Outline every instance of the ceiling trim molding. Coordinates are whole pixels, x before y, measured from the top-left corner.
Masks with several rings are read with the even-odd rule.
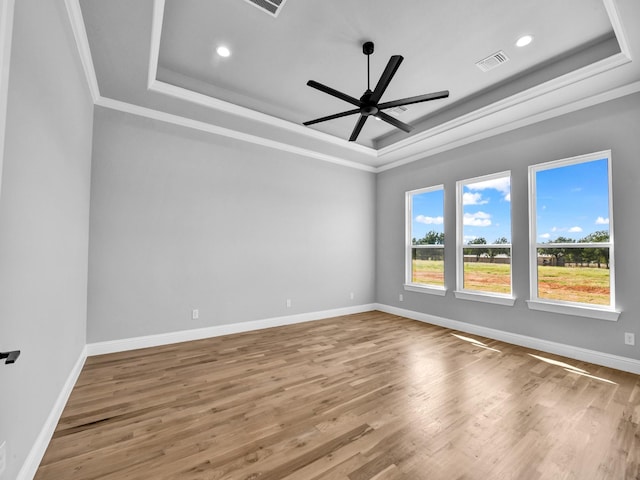
[[[200,121],[120,101],[101,96],[95,105],[151,119],[221,136],[294,154],[372,173],[377,172],[376,168],[312,150],[303,148],[226,128]]]
[[[163,94],[184,100],[202,106],[218,110],[237,115],[250,120],[254,120],[268,125],[277,127],[297,133],[301,133],[307,136],[357,152],[374,158],[378,156],[375,149],[341,139],[322,132],[253,110],[243,107],[203,94],[161,81],[156,80],[148,87],[149,91]]]
[[[68,15],[71,25],[75,41],[92,99],[95,104],[100,97],[99,87],[90,49],[89,43],[81,10],[78,0],[64,0]]]
[[[437,144],[433,147],[376,168],[378,173],[395,168],[456,148],[504,133],[526,126],[580,110],[636,93],[640,92],[640,80],[632,83],[594,95],[560,106],[546,110],[537,114],[525,117],[519,120],[505,123],[494,128],[485,130],[478,133],[453,140],[447,143]]]
[[[630,62],[630,60],[626,55],[619,53],[590,65],[566,74],[496,102],[437,126],[380,149],[377,156],[381,159],[391,156],[390,160],[395,160],[405,155],[409,147],[422,142],[439,134],[482,120],[486,120],[491,116],[517,108],[534,100],[538,103],[544,100],[545,96],[570,87],[574,88],[578,84],[600,74],[605,73]]]
[[[378,155],[375,149],[351,142],[295,123],[245,107],[231,103],[209,95],[205,95],[194,91],[157,80],[157,74],[162,25],[164,14],[165,0],[154,0],[153,7],[153,14],[151,34],[151,45],[148,80],[148,90],[168,95],[210,108],[218,110],[277,127],[299,134],[307,136],[373,157]]]
[[[616,0],[603,0],[604,6],[606,10],[615,35],[621,50],[622,54],[631,60],[631,53],[625,30],[617,5]]]
[[[151,89],[157,78],[157,71],[159,59],[159,54],[161,37],[165,6],[165,0],[154,0],[153,4],[150,49],[147,88]]]
[[[105,107],[239,140],[369,172],[382,172],[479,140],[639,91],[637,82],[594,94],[589,91],[592,77],[596,85],[599,76],[631,62],[631,52],[616,0],[602,0],[622,52],[521,92],[378,150],[341,139],[337,137],[213,97],[157,80],[159,52],[165,4],[165,0],[153,0],[153,5],[147,85],[148,91],[181,99],[195,104],[247,118],[364,154],[376,162],[375,166],[369,165],[263,137],[180,116],[103,97],[100,94],[82,14],[78,0],[65,0],[75,39],[94,104]],[[565,91],[569,100],[563,105],[549,103],[554,97],[562,96]],[[583,98],[576,99],[576,87],[584,87]]]
[[[8,101],[8,89],[10,66],[14,14],[15,0],[5,0],[0,5],[0,194],[1,192],[3,164],[5,147],[6,120]]]

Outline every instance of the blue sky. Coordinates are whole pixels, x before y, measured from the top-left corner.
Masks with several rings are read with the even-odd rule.
[[[434,191],[413,195],[412,216],[412,237],[418,239],[424,237],[426,233],[433,230],[441,234],[444,230],[444,204],[443,189]]]
[[[487,243],[494,243],[498,238],[505,237],[510,244],[511,240],[511,199],[510,176],[505,176],[479,182],[467,183],[463,186],[463,238],[464,244],[479,237],[485,238]]]
[[[578,240],[593,232],[602,230],[609,231],[609,210],[608,171],[607,158],[553,169],[537,171],[536,176],[536,185],[537,195],[536,199],[537,221],[537,241],[541,243],[556,239],[560,236]]]
[[[556,239],[560,236],[578,240],[596,231],[609,229],[609,217],[608,172],[607,159],[598,160],[544,170],[536,172],[537,241],[541,243]],[[509,175],[483,181],[466,183],[463,188],[463,235],[465,243],[483,236],[489,244],[504,236],[511,243],[511,188]],[[420,239],[429,231],[433,230],[440,233],[444,231],[443,190],[439,190],[413,195],[412,237]],[[455,234],[448,232],[450,237]]]

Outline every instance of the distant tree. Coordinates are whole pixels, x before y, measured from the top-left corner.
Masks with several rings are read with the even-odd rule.
[[[432,230],[427,232],[424,237],[419,239],[413,238],[411,243],[414,245],[444,245],[444,232],[440,233]],[[444,253],[443,249],[413,249],[413,259],[426,260],[443,260]]]
[[[597,263],[599,269],[602,263],[606,263],[606,268],[609,269],[609,248],[586,248],[582,250],[583,259],[589,263],[593,262]],[[608,242],[610,237],[608,231],[596,231],[579,240],[579,243],[595,243]]]
[[[563,247],[551,247],[539,249],[541,254],[550,255],[554,256],[556,260],[556,265],[560,265],[564,259],[570,249]],[[550,244],[555,243],[575,243],[575,240],[570,238],[560,236],[555,240],[546,242]]]
[[[444,232],[440,233],[432,230],[427,232],[423,238],[417,240],[414,238],[412,242],[415,245],[444,245]]]
[[[490,260],[493,264],[495,256],[500,255],[505,255],[510,256],[510,248],[490,248],[487,253],[491,260]],[[500,237],[494,241],[494,244],[507,244],[509,243],[506,237]]]
[[[465,255],[476,255],[476,262],[478,262],[481,255],[488,253],[488,249],[484,248],[469,248],[462,250]],[[484,237],[479,237],[474,239],[466,243],[469,245],[485,245],[488,243]]]

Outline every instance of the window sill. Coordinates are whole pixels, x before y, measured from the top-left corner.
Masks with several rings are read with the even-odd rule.
[[[515,297],[508,295],[495,294],[482,292],[478,292],[462,291],[456,290],[454,293],[456,298],[459,299],[469,300],[495,304],[509,306],[513,306],[515,302]]]
[[[441,296],[445,295],[447,290],[446,287],[430,286],[424,285],[408,284],[404,284],[404,290],[409,291],[429,294]]]
[[[612,310],[612,309],[587,306],[569,305],[542,301],[540,300],[527,300],[528,307],[529,309],[561,314],[578,316],[610,321],[617,321],[621,313],[620,311]]]

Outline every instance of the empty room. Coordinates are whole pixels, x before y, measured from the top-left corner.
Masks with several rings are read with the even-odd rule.
[[[0,0],[0,480],[263,480],[640,479],[640,253],[635,246],[640,236],[640,5],[637,0],[455,0],[450,2],[363,0]]]

